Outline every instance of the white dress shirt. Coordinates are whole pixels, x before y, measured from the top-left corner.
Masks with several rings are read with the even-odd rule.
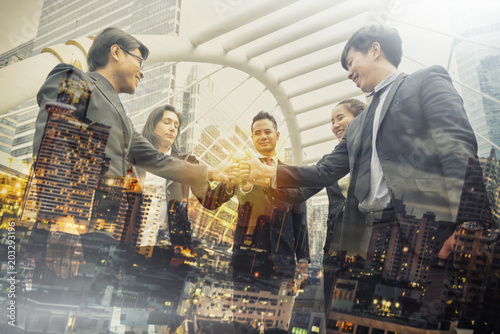
[[[399,74],[399,72],[395,71],[378,84],[369,96],[371,96],[382,89],[384,89],[380,96],[379,103],[375,111],[373,125],[372,148],[372,152],[370,168],[370,189],[368,194],[364,200],[358,206],[360,211],[366,214],[375,211],[381,210],[387,207],[390,201],[390,195],[384,177],[376,147],[376,140],[380,123],[381,111],[388,93],[392,85]]]
[[[146,216],[142,218],[141,227],[141,233],[142,235],[140,243],[140,247],[149,246],[155,246],[157,241],[158,231],[161,229],[169,231],[168,223],[167,206],[166,185],[167,181],[166,179],[150,173],[146,171],[146,175],[144,183],[143,197],[151,199],[151,205]],[[171,152],[171,148],[170,150],[164,155],[169,155]]]

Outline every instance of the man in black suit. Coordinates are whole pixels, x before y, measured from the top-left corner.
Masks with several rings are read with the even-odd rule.
[[[448,235],[456,219],[468,158],[476,155],[477,145],[474,134],[465,112],[462,101],[445,69],[439,66],[432,66],[408,75],[397,71],[402,55],[402,42],[397,31],[386,27],[375,26],[360,28],[348,41],[342,53],[342,65],[348,72],[348,77],[364,92],[374,96],[369,108],[351,122],[342,140],[333,152],[324,156],[315,166],[278,166],[275,172],[252,161],[250,182],[263,183],[263,177],[272,178],[273,186],[282,187],[326,186],[334,183],[349,172],[351,176],[342,225],[343,236],[335,244],[339,253],[339,277],[353,279],[345,271],[347,261],[369,270],[387,280],[415,282],[419,276],[419,285],[430,280],[429,267],[421,265],[427,255],[420,249],[412,249],[407,246],[416,244],[415,234],[421,231],[407,221],[421,217],[449,223],[440,225],[436,230]],[[430,326],[435,326],[435,319],[442,316],[446,301],[434,299],[429,294],[414,300],[419,308],[412,309],[427,318]],[[380,305],[380,298],[372,297],[374,305],[381,310],[389,305],[394,309],[395,303]],[[398,263],[391,261],[400,255],[411,260]],[[435,231],[435,237],[429,240],[429,245],[442,237]],[[378,280],[379,296],[385,296],[380,287],[384,282]],[[432,250],[432,261],[437,260],[437,251]],[[363,281],[357,287],[363,291]],[[370,289],[364,285],[364,293]],[[360,218],[359,211],[366,215]]]
[[[268,187],[248,184],[244,179],[248,176],[245,172],[238,169],[238,163],[233,163],[229,173],[241,181],[233,186],[229,183],[227,187],[227,191],[237,197],[239,202],[237,223],[234,234],[234,239],[231,263],[235,288],[250,286],[256,288],[260,291],[272,291],[277,294],[283,282],[288,282],[290,293],[294,282],[297,288],[307,277],[307,268],[309,261],[309,246],[305,203],[291,205],[280,199],[285,199],[290,202],[302,202],[296,198],[308,198],[308,189],[303,191],[297,188],[284,190],[274,190],[268,198]],[[276,155],[276,144],[280,134],[277,130],[277,124],[275,118],[267,112],[260,111],[254,118],[251,126],[253,143],[258,153],[259,164],[273,165],[283,165]],[[286,299],[282,314],[289,318],[293,301],[291,297]],[[277,325],[282,329],[286,328],[284,322]],[[260,320],[261,314],[255,313],[255,319]],[[262,319],[266,320],[266,314]],[[319,190],[313,189],[314,193]]]
[[[223,174],[214,169],[208,169],[204,166],[192,164],[170,156],[166,156],[157,151],[154,147],[135,130],[120,101],[118,94],[134,94],[137,87],[144,75],[142,71],[143,65],[149,54],[148,48],[134,37],[119,29],[110,27],[105,29],[96,36],[88,53],[89,72],[85,73],[71,65],[65,64],[59,64],[50,73],[38,93],[37,99],[40,109],[36,122],[36,127],[33,148],[34,155],[38,154],[48,115],[45,109],[46,104],[57,100],[60,82],[67,76],[68,72],[73,72],[83,81],[90,82],[94,87],[86,112],[86,116],[90,121],[112,126],[105,151],[107,157],[111,159],[108,176],[124,177],[133,165],[137,166],[156,175],[178,182],[194,185],[198,185],[209,179],[225,179]]]

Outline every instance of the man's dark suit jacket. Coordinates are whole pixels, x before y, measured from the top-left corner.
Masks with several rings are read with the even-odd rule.
[[[468,158],[477,154],[477,144],[474,134],[465,112],[462,100],[452,84],[451,79],[445,69],[439,66],[433,66],[408,75],[401,73],[390,88],[381,111],[380,124],[376,141],[377,150],[386,183],[392,198],[404,201],[407,212],[417,215],[430,211],[436,213],[436,220],[455,221],[467,164]],[[357,171],[353,170],[356,161],[367,158],[361,156],[362,130],[366,117],[366,112],[352,120],[342,140],[332,153],[326,155],[315,166],[277,166],[277,187],[329,186],[348,173],[352,175],[345,207],[344,226],[349,228],[348,234],[353,235],[362,233],[365,223],[359,224],[358,201],[353,195],[357,177]]]
[[[262,187],[254,185],[250,192],[244,194],[238,186],[233,187],[233,192],[239,200],[237,224],[234,234],[234,243],[231,264],[237,267],[258,267],[270,260],[280,275],[293,276],[296,261],[303,260],[309,262],[309,248],[306,212],[306,205],[296,198],[308,198],[302,194],[302,189],[294,188],[279,190],[272,192],[278,196],[273,200]],[[282,202],[278,197],[288,199]],[[214,203],[216,208],[220,203]],[[287,203],[300,203],[293,205]]]
[[[93,122],[111,126],[111,129],[105,151],[107,157],[111,159],[107,176],[126,176],[129,163],[141,168],[156,175],[178,182],[194,185],[199,185],[205,181],[206,167],[199,165],[194,165],[169,156],[165,156],[159,152],[140,134],[135,130],[132,122],[126,114],[117,94],[110,82],[100,74],[96,72],[85,73],[68,64],[58,64],[50,73],[38,93],[37,99],[40,109],[37,119],[33,147],[34,156],[38,153],[48,115],[45,109],[46,102],[56,102],[59,89],[59,83],[72,71],[83,80],[90,82],[95,86],[90,101],[87,112],[87,118]]]

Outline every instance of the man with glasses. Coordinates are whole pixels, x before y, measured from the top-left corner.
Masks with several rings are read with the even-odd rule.
[[[137,58],[138,60],[139,58],[140,64],[140,69],[142,72],[144,63],[144,58],[142,58],[142,57],[135,54],[129,51],[125,50],[122,50],[126,53],[132,56]]]
[[[144,78],[143,65],[149,54],[149,50],[145,45],[129,34],[117,28],[108,27],[96,36],[89,50],[87,60],[90,72],[85,73],[69,64],[59,64],[50,73],[37,95],[37,101],[40,107],[37,119],[33,146],[34,158],[39,154],[49,114],[46,109],[47,103],[76,101],[73,105],[76,109],[73,115],[79,115],[80,122],[97,123],[110,127],[104,154],[110,163],[105,174],[106,178],[122,180],[133,172],[136,166],[148,172],[173,181],[194,186],[202,184],[207,180],[228,180],[220,168],[211,169],[201,165],[194,165],[158,151],[134,129],[134,125],[126,113],[118,95],[122,93],[134,94],[140,80]],[[48,252],[47,265],[63,278],[73,277],[77,275],[80,265],[84,262],[82,257],[71,259],[65,249],[60,252]],[[68,215],[54,213],[45,209],[55,206],[57,199],[42,200],[40,195],[37,203],[39,220],[41,211],[45,210],[42,219],[50,221],[51,232],[77,234],[74,229],[68,229],[63,226],[75,226],[67,221],[74,219]],[[78,164],[79,159],[84,159],[79,152],[86,149],[88,143],[77,143],[71,150],[71,163]],[[69,175],[62,175],[64,168],[59,168],[54,160],[52,166],[59,180]],[[85,203],[93,208],[92,215],[95,215],[98,198],[95,203]],[[88,231],[77,224],[77,231]],[[127,241],[129,237],[114,237]],[[81,250],[81,244],[77,243],[69,246],[78,246]],[[68,189],[79,185],[68,184]],[[73,174],[76,168],[72,168]]]
[[[159,152],[135,130],[120,101],[118,94],[124,93],[134,94],[140,80],[144,78],[143,65],[149,54],[148,48],[131,35],[117,28],[108,27],[96,36],[89,50],[87,60],[89,67],[89,73],[84,73],[69,64],[59,64],[51,72],[37,95],[37,99],[40,109],[36,122],[36,128],[33,146],[34,156],[38,153],[48,115],[45,109],[46,102],[56,102],[60,83],[66,76],[68,72],[72,71],[83,80],[92,83],[94,87],[86,112],[86,116],[90,121],[112,126],[105,151],[107,157],[111,159],[107,176],[118,176],[125,177],[131,166],[136,165],[151,173],[179,182],[191,185],[196,185],[208,179],[226,179],[218,169],[208,169],[200,165],[196,166],[169,156],[165,156]]]

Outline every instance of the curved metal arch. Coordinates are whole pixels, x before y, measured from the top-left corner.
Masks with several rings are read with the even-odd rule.
[[[273,1],[261,0],[221,21],[202,29],[188,37],[148,35],[136,35],[151,50],[148,62],[192,62],[218,64],[242,71],[259,81],[273,96],[281,110],[289,132],[294,164],[301,164],[303,147],[300,132],[310,126],[303,124],[300,128],[297,116],[332,104],[344,97],[357,95],[349,89],[341,94],[333,88],[324,95],[319,90],[332,87],[345,79],[341,75],[325,72],[326,79],[322,78],[308,84],[304,83],[302,76],[338,63],[342,43],[360,26],[370,21],[386,21],[388,14],[384,12],[388,0],[277,0]],[[46,48],[47,52],[0,70],[0,92],[4,106],[0,112],[9,110],[33,97],[52,67],[61,61],[71,63],[79,60],[85,70],[86,51],[91,41],[84,38],[54,47]],[[306,98],[315,94],[312,103]],[[325,50],[330,50],[321,56],[317,53]],[[289,66],[299,59],[299,63]]]
[[[245,53],[237,50],[226,52],[221,45],[201,45],[196,47],[186,38],[174,36],[142,35],[136,37],[146,44],[150,50],[150,58],[147,60],[152,62],[181,61],[217,64],[240,70],[250,75],[264,85],[276,100],[284,116],[288,129],[290,133],[298,133],[299,128],[293,107],[287,93],[280,84],[277,76],[269,72],[263,63],[253,59],[248,59]],[[301,154],[301,139],[299,135],[290,137],[295,164],[302,162],[296,160]]]

